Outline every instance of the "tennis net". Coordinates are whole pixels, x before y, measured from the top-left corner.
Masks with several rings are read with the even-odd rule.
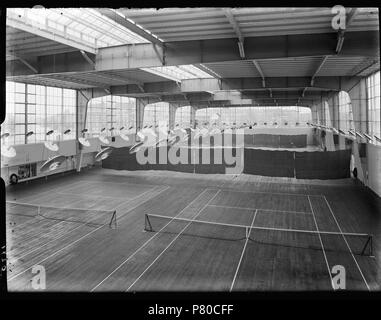
[[[108,210],[86,209],[80,208],[58,207],[39,205],[10,201],[6,201],[6,214],[34,217],[40,217],[46,219],[79,223],[99,226],[108,224],[109,226],[116,225],[116,210]]]
[[[222,223],[202,220],[196,220],[152,214],[145,214],[145,231],[179,234],[187,236],[192,236],[211,239],[226,240],[234,241],[247,239],[256,243],[264,245],[316,250],[326,251],[350,253],[351,252],[358,255],[373,256],[372,240],[373,236],[369,234],[357,233],[346,233],[326,231],[306,230],[278,228],[264,227]]]

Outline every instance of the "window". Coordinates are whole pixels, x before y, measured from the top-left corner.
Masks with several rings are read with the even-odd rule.
[[[160,102],[158,103],[150,104],[144,107],[143,129],[145,127],[157,128],[156,127],[168,126],[169,124],[169,104],[165,102]]]
[[[7,145],[21,144],[25,143],[26,126],[25,124],[26,104],[26,99],[25,95],[26,85],[21,83],[7,82],[6,85],[6,115],[4,123],[2,123],[1,128],[2,133],[9,133],[10,135],[7,139]]]
[[[176,109],[175,118],[175,125],[179,124],[178,125],[183,128],[189,128],[191,125],[191,106],[182,106],[184,107],[179,107]]]
[[[77,131],[76,122],[76,110],[77,112],[76,103],[76,92],[73,90],[63,89],[63,111],[62,116],[63,128],[64,132],[68,130],[70,130],[71,131],[67,134],[63,134],[63,140],[68,140],[75,139],[76,137],[76,129]]]
[[[136,132],[136,99],[128,97],[113,96],[112,113],[113,117],[112,121],[112,125],[115,129],[115,132],[119,132],[119,128],[123,127],[127,130],[132,127],[134,127],[128,132]]]
[[[11,82],[6,82],[6,118],[2,126],[2,132],[11,134],[7,142],[9,145],[40,142],[48,139],[59,140],[75,139],[76,135],[76,92],[77,91],[36,85]],[[47,136],[46,134],[50,129],[55,131],[53,136]],[[68,129],[72,130],[69,135],[62,134]],[[33,135],[26,137],[26,133],[33,131]]]
[[[341,91],[339,94],[339,128],[342,130],[347,131],[351,129],[354,129],[353,122],[353,117],[351,101],[349,96],[347,92]]]
[[[128,131],[132,132],[136,132],[136,100],[133,98],[109,95],[103,97],[95,98],[91,100],[88,107],[87,122],[86,128],[87,128],[90,135],[94,137],[98,136],[103,128],[109,131],[114,128],[113,134],[117,134],[122,126],[127,130],[132,127],[134,127]]]
[[[276,123],[278,125],[296,125],[296,123],[305,124],[310,121],[312,117],[310,108],[294,106],[296,107],[234,107],[212,108],[208,108],[198,109],[196,112],[196,123],[199,125],[207,122],[210,124],[216,123],[217,124],[221,124],[225,123],[231,125],[240,125],[257,123],[259,125],[264,125],[265,123],[268,125]]]
[[[381,120],[380,97],[380,71],[367,78],[368,103],[368,121],[369,125],[368,129],[368,133],[374,135],[381,136]]]

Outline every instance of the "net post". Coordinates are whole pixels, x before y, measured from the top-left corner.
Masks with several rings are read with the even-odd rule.
[[[149,219],[148,214],[145,214],[145,223],[144,230],[146,231],[148,231],[152,232],[153,230],[152,231],[152,226]]]
[[[112,228],[112,224],[114,220],[115,229],[117,226],[116,211],[117,210],[114,210],[109,224],[109,227]]]
[[[367,240],[361,253],[361,255],[364,255],[367,248],[369,245],[369,256],[372,256],[373,254],[373,250],[372,235],[368,235]]]

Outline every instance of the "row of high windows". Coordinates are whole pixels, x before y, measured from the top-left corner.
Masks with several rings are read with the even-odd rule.
[[[67,89],[12,82],[6,82],[6,117],[4,122],[1,126],[1,134],[9,133],[7,144],[11,145],[18,144],[33,143],[49,140],[67,140],[76,138],[77,124],[76,120],[77,114],[76,91]],[[202,125],[219,125],[266,124],[289,125],[304,124],[311,121],[311,109],[302,107],[229,107],[196,109],[194,116],[194,123],[192,123],[192,108],[188,106],[176,108],[174,123],[182,127]],[[127,97],[113,96],[106,96],[93,99],[89,103],[87,116],[86,127],[90,136],[97,136],[104,132],[109,135],[116,135],[123,129],[130,133],[136,133],[136,99]],[[367,78],[368,120],[368,134],[381,136],[380,103],[380,71]],[[170,115],[169,104],[165,102],[154,103],[144,107],[143,128],[155,128],[168,125]],[[354,128],[354,122],[351,103],[349,96],[346,92],[339,92],[339,129],[348,130]],[[326,102],[320,122],[331,126],[330,113]],[[51,130],[54,134],[48,134]]]

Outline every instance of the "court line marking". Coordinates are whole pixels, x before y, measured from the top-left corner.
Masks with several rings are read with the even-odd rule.
[[[360,267],[349,245],[344,234],[343,233],[341,228],[334,214],[332,209],[327,200],[325,196],[323,196],[324,199],[332,215],[339,230],[344,240],[356,265],[365,284],[369,292],[371,290]]]
[[[57,189],[61,188],[63,186],[56,186],[51,189],[46,191],[42,191],[42,192],[37,194],[39,195],[33,199],[32,200],[34,201],[43,197],[48,196],[46,195],[51,195],[51,193],[55,193]],[[36,195],[31,194],[33,195],[31,195],[24,197],[21,198],[21,201],[25,201],[25,200],[30,198],[36,196]],[[78,182],[73,182],[71,183],[75,185],[81,181],[76,181]]]
[[[12,258],[15,259],[21,259],[28,255],[45,246],[49,244],[54,241],[58,240],[76,230],[79,228],[84,226],[84,225],[88,226],[85,224],[83,224],[76,227],[69,231],[65,231],[59,236],[50,240],[44,244],[42,246],[41,244],[37,247],[31,250],[27,251],[20,256],[14,257]],[[61,223],[57,223],[56,225],[58,225],[68,221],[62,221]],[[73,222],[69,222],[70,224],[74,224]],[[11,252],[10,250],[9,254]],[[7,254],[8,256],[8,251]]]
[[[238,274],[241,263],[243,259],[246,248],[250,235],[252,229],[250,228],[250,230],[245,242],[240,258],[235,272],[231,286],[229,291],[231,292],[233,289],[236,279],[236,278]],[[255,210],[254,216],[252,222],[250,226],[251,227],[253,227],[255,219],[256,219],[257,214],[258,210]]]
[[[27,224],[28,223],[32,222],[31,224],[37,223],[40,222],[35,219],[39,218],[41,218],[37,216],[33,216],[18,214],[11,214],[7,213],[7,217],[10,218],[10,216],[17,217],[17,216],[26,217],[30,217],[27,220],[19,224],[12,225],[9,223],[7,223],[7,229],[9,228],[13,229],[12,228],[20,227]],[[43,219],[39,219],[37,220],[41,220]]]
[[[336,290],[334,284],[333,286],[333,281],[332,277],[331,272],[327,258],[323,243],[320,234],[318,234],[319,239],[322,249],[324,257],[328,271],[331,282],[331,287],[332,285],[333,290]],[[308,199],[311,209],[313,215],[314,221],[316,228],[317,231],[319,231],[318,225],[316,219],[313,208],[312,204],[309,197],[308,198]]]
[[[293,180],[296,180],[296,179],[297,178],[290,178],[291,180],[283,180],[275,182],[273,181],[263,181],[257,178],[268,178],[268,177],[256,175],[252,175],[244,173],[242,173],[242,175],[249,178],[248,183],[272,184],[276,183],[285,185],[286,184],[290,184],[294,185],[294,184]],[[298,185],[301,186],[310,186],[315,187],[315,186],[319,187],[340,186],[348,187],[352,186],[352,185],[345,183],[342,184],[338,183],[332,183],[320,181],[312,181],[311,183],[310,179],[298,179],[299,181]],[[277,177],[280,178],[286,178],[284,177]],[[249,179],[251,178],[252,180]]]
[[[81,183],[83,181],[81,180],[77,181],[74,181],[70,183],[68,184],[70,185],[65,184],[67,185],[62,185],[55,187],[54,187],[51,189],[47,191],[46,191],[42,193],[47,193],[47,195],[51,195],[51,193],[55,193],[63,187],[64,189],[64,190],[74,186]],[[37,197],[40,198],[40,197],[41,196]]]
[[[88,198],[87,200],[91,199],[89,198],[94,198],[109,199],[117,200],[118,199],[123,199],[123,196],[119,197],[115,197],[100,195],[85,194],[81,194],[81,197],[83,197],[83,196]],[[72,192],[56,192],[57,194],[65,196],[67,195],[69,196],[78,195],[78,193]],[[152,187],[151,189],[153,189]]]
[[[71,246],[76,243],[88,236],[94,232],[105,226],[99,226],[99,227],[87,233],[78,239],[72,242],[48,256],[33,265],[38,265],[60,252]],[[23,274],[32,268],[32,267],[33,266],[29,267],[23,271],[9,278],[8,281],[11,281],[17,277]]]
[[[119,206],[120,207],[126,205],[131,202],[140,198],[146,194],[150,192],[151,192],[155,193],[140,204],[139,203],[135,206],[133,208],[129,209],[121,216],[117,216],[118,221],[122,220],[124,218],[134,209],[138,206],[150,200],[151,200],[163,192],[171,188],[168,186],[162,185],[158,185],[154,187],[131,199],[116,206],[113,210],[117,210]],[[164,189],[159,189],[162,188]]]
[[[78,182],[93,182],[100,183],[98,182],[113,184],[124,185],[128,184],[129,185],[141,186],[149,188],[150,189],[146,191],[152,190],[163,185],[142,184],[134,183],[122,182],[124,183],[112,182],[107,182],[109,181],[104,182],[100,180],[99,181],[93,180],[81,180]],[[85,194],[86,197],[93,197],[118,200],[116,199],[121,199],[124,197],[115,197],[100,195]],[[66,187],[61,191],[54,191],[55,193],[65,195],[75,195],[78,193],[73,192],[69,192],[67,191],[68,187]]]
[[[102,225],[91,231],[86,234],[80,238],[68,244],[62,248],[53,253],[42,260],[34,264],[34,265],[39,264],[50,258],[60,252],[76,243],[85,238],[94,232],[106,226],[107,225]],[[169,188],[170,187],[166,186],[168,187],[162,190],[153,197],[147,199],[141,203],[139,203],[135,206],[129,209],[126,213],[129,212],[139,206],[155,197]],[[21,272],[8,279],[8,281],[10,281],[22,274],[23,274],[32,268],[33,267],[28,267],[28,268]],[[125,218],[126,214],[118,220],[119,222],[124,216]]]
[[[87,208],[72,207],[64,206],[60,207],[48,205],[41,205],[31,203],[27,203],[15,201],[6,201],[6,204],[7,203],[14,206],[19,205],[23,205],[28,206],[28,205],[37,207],[54,209],[61,210],[69,210],[88,211],[105,213],[109,212],[110,213],[115,210],[117,210],[118,207],[126,205],[130,202],[131,202],[143,196],[149,192],[159,187],[165,187],[165,190],[169,188],[169,186],[156,186],[130,199],[128,199],[119,204],[111,209],[95,209],[91,207]],[[8,215],[21,216],[27,216],[33,218],[37,218],[41,217],[38,214],[34,216],[25,215],[8,213]],[[81,202],[82,200],[80,199],[75,202]],[[73,221],[67,220],[67,222],[75,222]],[[29,220],[23,223],[29,222],[30,218]],[[83,222],[85,224],[89,222]],[[122,217],[125,215],[121,216]]]
[[[109,184],[128,185],[137,185],[141,186],[154,187],[159,185],[154,184],[138,183],[123,181],[124,182],[110,181],[99,180],[87,179],[81,179],[73,183],[76,183],[74,184],[81,183],[91,183],[100,184],[98,183],[105,184]],[[64,187],[63,191],[73,186],[68,185],[70,186],[59,186],[55,188],[57,188]]]
[[[239,178],[239,176],[243,173],[238,173],[240,174],[225,174],[228,176],[232,175],[231,179],[229,180],[222,181],[222,182],[219,186],[219,188],[223,188],[225,184],[229,182],[229,183],[233,181],[234,179]]]
[[[87,222],[76,222],[68,220],[66,221],[62,221],[58,223],[55,223],[54,226],[57,226],[64,223],[65,222],[71,224],[81,223],[81,224],[73,229],[63,233],[62,235],[56,238],[54,238],[50,240],[46,243],[41,246],[34,249],[28,251],[19,257],[14,257],[14,259],[20,259],[41,248],[45,246],[54,241],[58,240],[83,226],[88,226],[92,223],[91,221],[96,219],[98,217],[93,217],[95,218],[91,219]],[[151,189],[150,189],[136,197],[132,199],[126,201],[122,203],[113,209],[109,210],[105,210],[105,211],[109,211],[111,212],[121,205],[123,205],[127,204],[131,201],[143,195],[149,191],[155,189],[155,187]],[[9,202],[8,200],[8,203],[15,204],[21,204],[23,203],[15,202]],[[101,211],[103,210],[83,209],[79,209],[82,210],[86,210]],[[41,218],[38,216],[34,216],[36,217],[31,217],[34,218]],[[66,208],[56,208],[59,209],[68,209]],[[32,219],[29,219],[29,220],[23,223],[24,224]],[[74,208],[67,208],[70,209],[76,209]],[[39,223],[39,221],[36,222]]]
[[[152,236],[138,248],[129,256],[116,268],[100,282],[90,291],[92,292],[95,290],[102,284],[111,276],[118,270],[142,249],[151,241],[159,235],[160,231],[161,231],[171,223],[173,219],[172,218],[169,222],[156,233]],[[202,192],[185,207],[175,216],[173,218],[177,217],[180,215],[189,207],[202,195],[210,188],[205,188]]]
[[[165,252],[179,237],[187,228],[203,211],[207,206],[209,202],[210,202],[219,194],[220,190],[218,190],[215,194],[202,208],[191,220],[175,237],[162,251],[153,261],[135,280],[125,291],[126,292],[130,290],[139,280],[152,266]]]
[[[41,205],[21,202],[15,201],[6,201],[6,205],[7,204],[13,205],[10,207],[14,207],[18,205],[23,206],[37,207],[44,208],[60,210],[71,210],[84,211],[103,212],[113,211],[113,209],[100,209],[86,208],[72,207],[64,206],[60,207],[51,205]],[[19,214],[7,213],[10,215],[21,215],[23,214]],[[40,215],[36,214],[35,216],[30,216],[33,217],[37,217]],[[78,200],[79,203],[83,200]]]
[[[276,195],[293,196],[303,197],[316,196],[323,196],[320,194],[315,195],[303,194],[291,193],[273,192],[255,191],[249,191],[239,190],[233,189],[229,187],[227,187],[221,192],[232,192],[243,193],[262,194]],[[209,187],[212,189],[217,189],[220,187]]]
[[[269,211],[272,212],[291,213],[295,213],[300,214],[311,215],[312,213],[313,212],[294,211],[285,210],[267,209],[256,208],[248,207],[233,206],[217,205],[213,204],[209,204],[208,206],[213,207],[217,207],[231,209],[246,210],[250,211],[249,210]]]
[[[100,210],[88,208],[89,209],[83,208],[76,208],[64,206],[62,207],[56,207],[48,205],[42,205],[31,203],[27,203],[16,201],[7,201],[5,202],[14,205],[29,205],[37,207],[42,207],[55,209],[60,210],[72,209],[75,210],[80,210],[87,211],[85,210],[100,211],[98,212],[103,211],[103,212],[110,211],[110,212],[114,209],[108,210]],[[39,215],[32,216],[20,214],[14,214],[7,212],[6,213],[7,215],[20,216],[27,216],[32,218],[28,220],[21,224],[15,226],[21,226],[31,222],[34,224],[33,220],[38,223],[42,221],[45,221],[47,219],[43,219],[43,217]],[[82,201],[80,200],[76,200],[74,203]],[[71,221],[67,220],[67,222],[73,222],[75,221]],[[50,219],[53,220],[55,219]]]
[[[50,240],[46,243],[41,246],[29,251],[28,251],[21,256],[19,257],[15,257],[15,259],[20,259],[41,248],[45,246],[54,241],[58,240],[83,226],[90,226],[87,224],[91,224],[91,221],[96,219],[98,217],[94,217],[94,219],[90,219],[88,222],[84,222],[80,225],[69,231],[64,233],[60,236],[56,238],[54,238]],[[114,208],[115,211],[118,206],[127,204],[131,201],[142,196],[149,191],[150,191],[156,188],[157,187],[154,187],[139,195],[132,199],[128,200]],[[66,222],[71,224],[79,222],[68,221],[63,221],[59,223],[56,223],[55,226],[59,225],[65,222]],[[33,217],[31,218],[36,218],[40,216],[35,216],[37,217]],[[170,187],[168,187],[164,189],[166,190]],[[111,208],[110,212],[113,210]],[[12,202],[10,203],[14,203],[16,202]],[[68,208],[71,209],[73,208]]]

